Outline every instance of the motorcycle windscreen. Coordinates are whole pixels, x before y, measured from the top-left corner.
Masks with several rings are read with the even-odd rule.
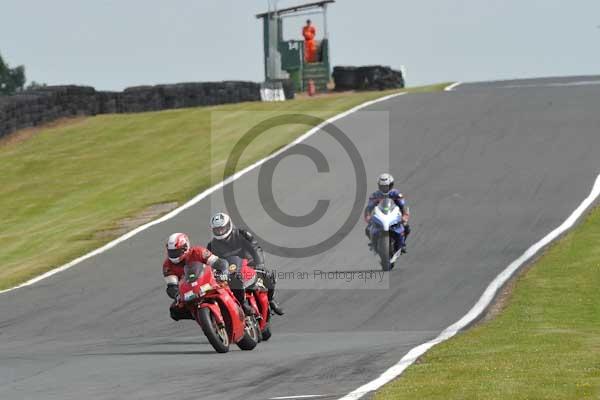
[[[203,273],[206,265],[200,262],[195,262],[190,265],[185,264],[184,270],[184,274],[185,280],[189,282],[196,281]]]
[[[385,198],[379,206],[378,206],[382,213],[387,215],[391,213],[395,206],[395,204],[393,200],[389,198]]]

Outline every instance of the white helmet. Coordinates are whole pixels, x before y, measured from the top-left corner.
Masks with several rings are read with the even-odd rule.
[[[189,252],[191,247],[189,239],[187,235],[183,233],[174,233],[169,236],[166,244],[167,252],[169,260],[174,263],[177,264],[184,260]]]
[[[393,188],[394,180],[393,176],[388,173],[384,173],[378,176],[377,182],[379,190],[384,194],[386,194]]]
[[[231,234],[233,227],[230,217],[224,213],[216,213],[211,219],[209,225],[212,231],[214,239],[221,240],[228,238],[227,237]]]

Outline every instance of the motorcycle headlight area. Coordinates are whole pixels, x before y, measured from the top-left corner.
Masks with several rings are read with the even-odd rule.
[[[188,302],[193,300],[197,297],[195,293],[191,290],[186,292],[185,291],[183,298],[185,302]]]
[[[208,283],[204,284],[200,287],[200,294],[203,295],[214,289],[213,288],[212,285]]]
[[[188,302],[196,299],[196,298],[204,296],[209,291],[213,290],[213,287],[208,283],[203,285],[199,287],[199,293],[197,294],[192,290],[187,291],[183,294],[183,298],[185,302]]]

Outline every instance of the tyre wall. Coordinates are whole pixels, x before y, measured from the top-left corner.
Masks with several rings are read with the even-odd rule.
[[[131,87],[119,92],[97,91],[91,87],[70,85],[66,86],[50,86],[28,91],[12,96],[0,96],[0,137],[22,129],[36,126],[66,117],[83,116],[112,113],[132,113],[190,107],[235,103],[260,100],[260,83],[241,81],[184,83],[165,85]],[[292,81],[282,82],[287,98],[294,98]]]

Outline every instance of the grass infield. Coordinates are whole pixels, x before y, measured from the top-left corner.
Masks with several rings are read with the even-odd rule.
[[[375,400],[400,399],[600,399],[600,208],[596,208],[576,228],[550,247],[540,258],[513,282],[512,289],[498,315],[434,347],[415,364],[408,368],[401,377],[382,388],[375,396]]]

